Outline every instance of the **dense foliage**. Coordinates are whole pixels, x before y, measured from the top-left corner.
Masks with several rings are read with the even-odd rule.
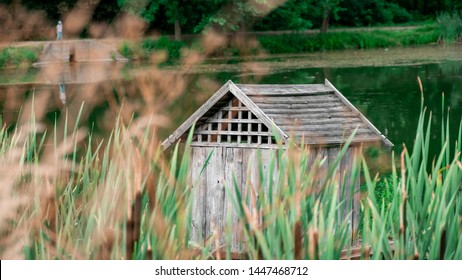
[[[37,58],[37,54],[41,51],[41,48],[36,48],[22,47],[16,48],[12,47],[8,47],[0,50],[0,67],[6,67],[13,66],[17,67],[22,65],[29,66],[34,62],[35,62]]]
[[[111,22],[121,13],[133,14],[141,17],[148,23],[150,29],[160,31],[167,34],[196,33],[200,32],[205,28],[217,28],[223,31],[247,30],[251,29],[264,31],[269,30],[296,30],[314,28],[326,28],[330,25],[355,26],[365,26],[383,24],[403,23],[435,16],[441,12],[462,9],[462,2],[458,0],[326,0],[319,1],[313,0],[278,0],[274,1],[262,0],[255,1],[239,0],[121,0],[114,1],[105,0],[84,2],[92,12],[93,21]],[[75,1],[67,0],[52,0],[44,2],[28,0],[23,0],[22,4],[31,9],[44,10],[50,20],[57,20],[64,17],[75,6]],[[17,1],[1,1],[10,4]]]

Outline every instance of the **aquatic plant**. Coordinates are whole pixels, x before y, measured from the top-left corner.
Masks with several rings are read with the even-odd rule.
[[[440,39],[446,43],[451,43],[460,39],[462,35],[462,11],[455,11],[451,13],[449,12],[444,12],[437,15],[437,21],[439,29],[440,35]]]
[[[74,127],[64,127],[64,135],[69,135],[60,142],[56,125],[51,131],[44,131],[34,118],[12,130],[3,126],[0,135],[0,163],[1,179],[0,254],[2,258],[53,259],[191,259],[199,258],[306,259],[372,258],[377,259],[462,259],[461,223],[462,205],[461,189],[462,175],[461,152],[462,128],[461,122],[456,143],[449,143],[449,130],[442,132],[443,144],[437,158],[429,158],[431,117],[422,110],[412,152],[405,149],[399,157],[399,165],[391,162],[392,175],[387,178],[388,200],[377,196],[378,176],[372,176],[363,157],[359,155],[352,166],[350,178],[362,175],[365,182],[365,192],[361,201],[364,220],[361,232],[350,221],[352,199],[359,194],[344,195],[355,179],[347,180],[336,172],[338,165],[348,146],[344,146],[337,159],[327,170],[321,184],[315,170],[325,159],[318,158],[308,165],[310,151],[292,143],[286,152],[280,148],[268,164],[268,170],[264,171],[259,163],[259,175],[257,183],[247,182],[246,191],[241,194],[237,185],[226,186],[228,192],[233,198],[231,207],[236,211],[244,242],[241,255],[234,254],[229,246],[216,250],[215,244],[220,237],[228,240],[236,233],[235,226],[229,223],[223,232],[218,231],[202,244],[189,243],[189,227],[192,195],[189,168],[189,145],[177,145],[168,157],[162,153],[152,127],[159,123],[155,116],[134,120],[127,126],[119,119],[107,142],[95,142],[85,129],[77,125],[81,114],[81,109]],[[446,127],[449,121],[449,117],[441,124]]]

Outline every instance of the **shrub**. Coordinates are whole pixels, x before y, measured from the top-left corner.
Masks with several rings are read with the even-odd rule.
[[[453,12],[452,14],[447,12],[442,13],[437,16],[437,22],[439,27],[440,35],[440,39],[447,43],[453,42],[461,38],[462,34],[462,11],[457,12]]]
[[[37,60],[38,54],[40,52],[40,48],[20,47],[8,47],[0,50],[0,67],[16,66],[20,66],[22,64],[26,65],[30,65]]]
[[[168,53],[168,58],[167,62],[175,62],[181,58],[181,49],[184,47],[185,43],[183,42],[170,40],[169,38],[165,37],[161,37],[155,40],[153,39],[147,39],[142,41],[141,45],[142,49],[146,52],[147,55],[155,51],[160,50],[166,50]]]
[[[120,54],[123,56],[127,58],[133,58],[134,51],[133,49],[133,45],[128,42],[123,42],[120,48],[119,49]]]

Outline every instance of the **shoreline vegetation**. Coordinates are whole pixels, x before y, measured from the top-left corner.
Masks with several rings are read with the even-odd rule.
[[[207,48],[197,35],[185,41],[176,41],[167,36],[161,36],[155,39],[147,38],[135,41],[119,41],[117,48],[121,55],[132,61],[147,62],[151,60],[154,54],[163,53],[163,65],[170,65],[178,63],[186,51],[194,51],[200,54],[206,53],[207,58],[237,58],[245,56],[257,56],[263,53],[271,55],[280,54],[298,54],[339,50],[356,50],[416,46],[442,43],[443,44],[453,44],[461,38],[462,32],[461,13],[444,13],[437,17],[436,21],[427,21],[418,26],[411,26],[348,28],[332,29],[327,33],[301,31],[268,33],[260,32],[239,33],[224,35],[217,39],[225,42],[211,53],[207,53]],[[9,67],[30,67],[38,58],[42,49],[39,42],[34,42],[33,46],[7,47],[0,50],[0,68]]]
[[[258,33],[250,35],[241,34],[227,35],[228,39],[226,45],[219,47],[212,53],[208,54],[208,58],[234,58],[257,55],[264,53],[271,54],[296,54],[349,49],[370,49],[394,47],[400,47],[434,44],[440,42],[441,35],[438,26],[434,23],[426,23],[420,27],[392,30],[394,29],[366,28],[362,29],[352,28],[353,32],[344,27],[338,31],[334,29],[326,33],[309,33],[293,31],[292,33],[270,34]],[[154,52],[167,51],[166,63],[173,64],[181,58],[181,50],[189,46],[192,50],[196,50],[200,53],[204,52],[205,47],[200,42],[194,41],[187,43],[182,41],[178,42],[162,36],[158,39],[144,39],[138,42],[123,41],[118,51],[125,57],[135,61],[148,61]]]
[[[3,126],[0,130],[0,167],[8,176],[1,177],[2,193],[0,204],[9,210],[0,215],[1,237],[0,256],[4,259],[20,258],[33,259],[230,259],[234,257],[229,246],[216,251],[214,245],[218,239],[230,240],[237,226],[229,220],[221,236],[216,233],[202,244],[190,243],[191,195],[189,145],[177,145],[169,156],[163,154],[154,132],[156,121],[136,120],[126,126],[117,120],[110,138],[102,143],[95,142],[90,132],[78,125],[79,113],[75,127],[65,125],[65,137],[61,142],[57,141],[56,126],[49,131],[39,130],[40,122],[34,118],[10,132]],[[336,259],[352,257],[352,250],[360,239],[361,244],[357,259],[462,259],[462,240],[460,222],[462,210],[462,165],[461,161],[462,121],[457,132],[444,129],[450,121],[449,116],[442,120],[441,146],[435,158],[428,152],[432,144],[430,133],[434,126],[431,115],[422,108],[412,151],[404,149],[401,155],[393,155],[391,162],[391,173],[382,179],[371,173],[363,156],[356,158],[351,177],[359,176],[364,177],[361,196],[362,218],[359,228],[352,229],[347,221],[338,214],[339,209],[352,204],[353,195],[339,195],[342,178],[337,176],[339,164],[352,138],[345,144],[334,163],[329,166],[321,190],[316,191],[319,180],[316,170],[325,161],[321,158],[315,159],[308,173],[306,167],[310,154],[309,150],[292,143],[286,152],[281,147],[277,157],[271,158],[266,171],[260,167],[259,186],[269,184],[272,195],[266,195],[260,187],[257,194],[252,191],[240,193],[237,186],[226,186],[226,191],[230,195],[242,236],[247,242],[239,259]],[[449,141],[450,132],[458,134],[456,142]],[[262,213],[260,223],[258,218],[255,213]],[[248,181],[246,189],[253,190]]]
[[[220,75],[189,75],[191,69],[204,62],[232,64],[242,60],[243,72],[267,74],[262,64],[249,61],[267,55],[280,56],[279,62],[287,63],[290,59],[280,54],[305,54],[316,50],[308,60],[321,60],[323,50],[371,49],[370,60],[377,60],[377,53],[389,54],[388,48],[440,43],[444,46],[461,41],[462,18],[460,1],[451,0],[438,10],[433,8],[441,1],[331,0],[322,1],[290,0],[277,7],[243,5],[247,3],[271,3],[275,1],[221,0],[170,0],[148,1],[150,5],[139,8],[140,0],[91,1],[94,9],[81,5],[61,6],[60,12],[47,2],[23,0],[27,7],[0,5],[0,14],[5,15],[3,41],[18,42],[15,47],[0,48],[2,79],[8,80],[11,71],[47,81],[47,75],[60,78],[59,83],[81,71],[96,79],[96,72],[74,67],[28,68],[40,55],[40,46],[27,41],[39,35],[52,39],[55,31],[52,21],[64,19],[69,38],[104,38],[116,34],[124,38],[140,38],[120,43],[116,48],[140,67],[121,74],[122,79],[105,78],[99,83],[5,86],[0,126],[0,259],[115,259],[119,260],[180,259],[332,259],[425,260],[462,259],[462,121],[457,104],[460,91],[445,91],[459,87],[460,63],[409,69],[385,69],[393,75],[367,68],[368,79],[345,68],[352,75],[335,75],[368,88],[393,85],[372,104],[367,90],[358,94],[384,127],[384,134],[407,135],[393,144],[401,146],[375,162],[367,158],[383,155],[378,149],[365,149],[357,155],[350,153],[351,173],[340,172],[342,161],[354,136],[354,131],[333,160],[318,152],[316,158],[306,146],[289,143],[283,147],[280,138],[271,159],[256,159],[256,175],[236,174],[246,181],[240,190],[236,178],[219,189],[230,201],[224,223],[218,230],[211,219],[205,240],[191,238],[193,191],[201,174],[191,174],[191,145],[194,128],[185,141],[164,152],[161,146],[162,132],[194,106],[204,102],[207,92],[219,86]],[[369,26],[404,23],[432,18],[417,28],[334,32],[328,25]],[[319,34],[304,33],[235,35],[237,30],[305,30],[319,27]],[[189,42],[179,40],[182,33],[199,33],[204,30],[216,30]],[[307,72],[294,70],[295,82],[318,79]],[[155,29],[163,34],[175,33],[175,40],[165,36],[154,39],[142,37]],[[230,245],[236,233],[243,242],[237,257]],[[352,203],[360,199],[360,221],[352,220]],[[444,91],[441,106],[426,110],[425,105],[439,103],[434,91]],[[460,56],[460,46],[454,46],[450,56]],[[323,72],[318,77],[336,74],[336,70]],[[419,54],[423,59],[432,47],[428,47]],[[117,65],[110,62],[109,69],[118,72]],[[201,170],[211,164],[209,155]],[[69,48],[69,58],[79,56]],[[430,82],[422,84],[419,74]],[[419,105],[417,85],[422,96]],[[39,32],[44,26],[51,33]],[[223,239],[227,245],[217,248]],[[416,76],[419,84],[409,81]],[[356,177],[361,179],[359,192]]]

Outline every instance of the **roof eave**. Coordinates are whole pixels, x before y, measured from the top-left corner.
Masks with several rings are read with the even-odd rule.
[[[341,101],[356,113],[358,114],[358,115],[365,124],[372,130],[373,130],[382,141],[385,147],[389,149],[391,149],[394,145],[391,141],[386,138],[365,116],[355,107],[350,103],[346,97],[344,97],[342,93],[335,88],[331,82],[327,79],[325,79],[325,85],[331,88],[336,96],[340,98]]]
[[[164,151],[168,149],[171,145],[181,138],[181,136],[207,112],[217,102],[226,94],[229,92],[230,84],[234,84],[229,80],[211,97],[198,109],[184,122],[168,137],[162,142],[161,146]]]
[[[238,87],[230,80],[229,80],[211,97],[168,137],[162,142],[161,146],[164,151],[168,149],[171,145],[179,140],[185,132],[189,129],[225,95],[230,92],[237,98],[259,119],[270,129],[278,135],[285,143],[289,136],[278,126],[276,125],[274,121],[270,118]]]

